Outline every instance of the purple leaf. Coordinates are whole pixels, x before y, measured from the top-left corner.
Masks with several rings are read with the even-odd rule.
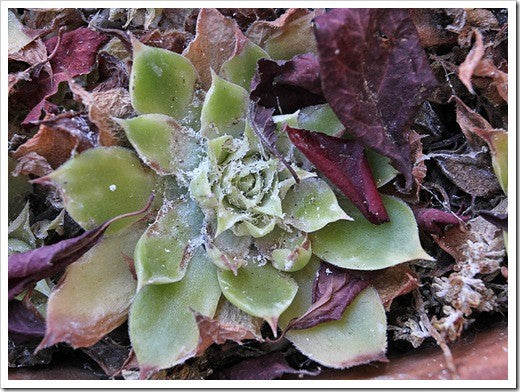
[[[270,380],[278,378],[287,373],[290,374],[302,374],[314,376],[320,373],[319,371],[298,370],[291,367],[287,362],[284,356],[281,352],[277,351],[254,358],[244,360],[228,368],[218,371],[215,375],[215,379],[236,380]]]
[[[322,133],[296,129],[286,126],[285,129],[290,139],[303,154],[333,183],[343,192],[371,223],[378,224],[389,221],[389,217],[379,194],[361,143],[357,141],[342,139],[326,135]]]
[[[500,214],[502,213],[498,213],[491,211],[479,211],[478,213],[481,217],[487,221],[500,229],[507,231],[508,229],[508,214],[506,213]]]
[[[259,59],[256,73],[251,83],[251,99],[258,102],[262,106],[269,108],[275,108],[279,114],[284,114],[291,113],[303,107],[319,104],[325,102],[322,96],[318,64],[317,60],[312,54],[296,55],[292,60],[284,61],[276,61],[265,59]]]
[[[87,231],[79,236],[58,242],[58,243],[42,247],[22,253],[12,254],[8,260],[8,298],[10,300],[30,286],[40,280],[54,275],[64,269],[84,254],[98,242],[110,224],[120,219],[141,214],[148,210],[154,197],[152,195],[144,208],[138,211],[125,214],[112,218],[96,228]]]
[[[249,107],[249,116],[252,129],[259,138],[264,146],[285,165],[298,184],[300,181],[296,172],[278,150],[276,146],[277,137],[276,126],[272,118],[274,110],[273,108],[267,109],[252,101]]]
[[[437,84],[408,11],[404,9],[377,9],[335,9],[315,18],[315,34],[317,41],[321,79],[324,96],[348,132],[367,146],[390,158],[393,166],[405,176],[407,189],[411,189],[412,183],[409,138],[409,129],[420,106]]]
[[[9,338],[18,343],[23,343],[31,340],[35,338],[39,338],[45,335],[45,320],[34,307],[30,308],[31,304],[27,304],[23,301],[13,300],[8,302],[8,326]]]
[[[286,327],[284,333],[291,329],[303,329],[310,328],[324,322],[336,320],[341,318],[346,308],[352,303],[359,293],[369,285],[368,281],[351,276],[348,271],[326,263],[321,264],[314,282],[312,294],[312,304],[305,314],[296,319],[290,321]]]
[[[419,227],[426,232],[432,234],[441,234],[447,225],[457,225],[463,222],[465,222],[470,218],[465,216],[459,216],[455,214],[432,208],[414,208],[413,211]]]

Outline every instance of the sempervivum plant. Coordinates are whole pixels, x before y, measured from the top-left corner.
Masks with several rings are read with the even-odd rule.
[[[284,41],[274,34],[257,45],[245,37],[237,27],[215,10],[201,10],[197,25],[197,35],[183,55],[145,45],[132,37],[132,68],[129,88],[136,117],[116,120],[126,132],[128,147],[95,147],[78,154],[38,182],[58,187],[68,214],[85,230],[91,230],[110,219],[142,209],[152,193],[156,197],[146,214],[126,216],[111,224],[102,239],[69,267],[47,302],[47,330],[41,348],[65,341],[75,347],[89,346],[128,319],[130,340],[143,377],[201,354],[212,343],[226,340],[263,339],[260,327],[265,320],[276,338],[281,332],[298,350],[322,365],[339,368],[384,358],[386,347],[386,319],[381,297],[361,270],[378,270],[415,259],[431,259],[420,246],[416,221],[410,208],[399,198],[380,195],[377,188],[392,180],[400,170],[410,187],[409,158],[400,158],[403,142],[392,133],[404,116],[410,118],[415,111],[411,107],[398,114],[389,106],[375,109],[383,118],[370,118],[375,129],[378,121],[388,121],[383,138],[390,138],[396,145],[385,150],[381,139],[368,141],[350,127],[333,93],[326,65],[330,50],[339,58],[339,48],[303,44],[311,31],[310,18],[304,17],[298,30]],[[419,53],[417,63],[410,66],[418,75],[410,88],[417,89],[413,108],[417,107],[432,75],[423,73],[424,53]],[[340,12],[318,16],[315,33],[318,43],[326,33],[325,18],[344,18]],[[410,38],[395,45],[417,43],[415,33],[407,30],[410,20],[396,11],[404,26],[396,33]],[[204,23],[219,21],[218,32],[212,37]],[[284,99],[284,91],[290,92],[295,108]],[[229,53],[229,37],[234,37],[234,49]],[[218,323],[218,330],[205,328],[212,322]],[[384,118],[395,115],[395,121]]]

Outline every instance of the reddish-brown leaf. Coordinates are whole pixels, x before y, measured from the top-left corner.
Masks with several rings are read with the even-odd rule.
[[[288,61],[275,61],[267,59],[259,59],[257,66],[257,71],[251,83],[251,98],[256,101],[263,107],[276,109],[277,113],[282,114],[292,113],[303,107],[319,104],[325,102],[322,96],[318,62],[315,56],[310,54],[299,55]]]
[[[389,217],[379,194],[367,159],[365,155],[363,146],[357,141],[342,139],[326,135],[322,133],[296,129],[286,126],[285,130],[294,144],[323,174],[343,192],[371,223],[378,224],[389,221]]]
[[[352,303],[359,293],[369,285],[369,281],[353,277],[348,271],[326,263],[321,264],[314,281],[312,295],[312,304],[306,312],[298,318],[290,321],[286,327],[284,333],[291,329],[303,329],[310,328],[324,322],[338,320],[341,318],[346,308]]]
[[[315,34],[317,39],[322,88],[326,99],[348,132],[367,146],[390,158],[394,167],[404,175],[406,180],[406,189],[410,189],[412,182],[410,155],[410,148],[408,138],[410,126],[420,106],[437,84],[409,14],[406,9],[383,9],[335,9],[315,18]]]
[[[466,57],[463,63],[461,63],[458,70],[458,74],[459,78],[469,91],[473,94],[475,93],[472,86],[471,81],[474,72],[485,53],[483,41],[483,37],[478,29],[474,29],[473,33],[475,37],[475,42],[472,48]]]
[[[121,215],[111,219],[105,222],[101,225],[84,233],[79,236],[61,241],[55,244],[45,246],[22,253],[11,254],[8,260],[8,297],[10,301],[17,295],[30,286],[43,278],[50,277],[59,272],[79,258],[97,243],[111,223],[126,217],[138,215],[144,212],[150,207],[153,197],[151,197],[146,206],[142,209],[138,211]]]
[[[270,380],[278,378],[285,374],[302,374],[314,376],[320,373],[320,371],[297,370],[291,367],[286,360],[283,354],[279,351],[274,352],[257,357],[244,360],[233,366],[218,371],[215,375],[215,379],[234,380]]]
[[[426,232],[432,234],[441,234],[448,225],[458,225],[469,220],[469,217],[465,216],[460,216],[453,213],[447,212],[433,208],[412,208],[419,227]]]
[[[35,153],[42,157],[55,169],[68,160],[73,152],[80,152],[93,147],[97,145],[97,132],[91,128],[86,115],[71,113],[65,113],[55,116],[48,116],[42,121],[38,132],[33,137],[23,144],[13,153],[13,157],[19,159],[31,153]]]

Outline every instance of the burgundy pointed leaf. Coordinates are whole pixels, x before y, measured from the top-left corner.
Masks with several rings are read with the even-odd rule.
[[[413,211],[419,227],[426,232],[432,234],[442,234],[443,230],[449,225],[457,225],[463,222],[465,222],[470,218],[465,216],[461,216],[433,208],[414,208]]]
[[[393,166],[405,176],[407,189],[411,188],[412,180],[409,139],[409,129],[420,106],[429,95],[436,83],[416,30],[406,9],[377,9],[335,9],[315,18],[315,34],[317,41],[321,79],[324,96],[348,132],[367,146],[390,158]]]
[[[259,138],[263,145],[275,156],[280,160],[289,171],[298,184],[300,181],[298,175],[295,171],[279,151],[276,146],[277,137],[276,126],[272,118],[274,112],[273,108],[267,109],[252,101],[249,107],[249,113],[248,113],[252,129]]]
[[[342,316],[345,310],[354,300],[361,291],[368,287],[369,282],[352,276],[348,271],[323,262],[319,269],[313,285],[312,300],[312,304],[304,315],[289,322],[284,331],[284,333],[291,329],[306,329],[327,321],[339,320]]]
[[[36,338],[40,338],[44,336],[46,327],[44,318],[39,314],[37,310],[25,301],[11,300],[8,304],[8,326],[9,338],[18,343],[26,342]]]
[[[291,140],[302,153],[333,183],[340,189],[343,193],[363,214],[371,223],[378,224],[389,221],[389,217],[379,194],[361,143],[357,141],[342,139],[326,135],[322,133],[296,129],[286,126],[285,129]]]
[[[266,59],[259,59],[256,73],[251,83],[251,99],[258,102],[263,107],[276,109],[278,114],[284,114],[291,113],[303,107],[319,104],[325,102],[322,96],[321,83],[319,76],[319,66],[316,57],[310,53],[296,56],[292,60],[284,61],[277,61]]]
[[[8,260],[8,297],[10,301],[17,295],[38,281],[44,278],[50,277],[66,268],[67,266],[75,261],[95,245],[100,239],[110,224],[120,219],[141,214],[148,210],[154,197],[151,196],[146,206],[141,210],[121,215],[111,219],[96,228],[87,231],[79,236],[58,242],[58,243],[41,247],[22,253],[11,254]]]
[[[279,351],[274,352],[257,357],[244,360],[235,365],[216,372],[215,377],[217,379],[234,380],[270,380],[278,378],[285,374],[301,374],[314,376],[320,373],[320,371],[316,371],[300,370],[292,368],[287,362],[283,354]]]

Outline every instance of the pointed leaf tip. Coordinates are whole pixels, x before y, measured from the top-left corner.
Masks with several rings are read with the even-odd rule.
[[[337,138],[320,133],[296,129],[286,126],[285,130],[294,144],[315,166],[349,198],[371,223],[380,224],[389,221],[389,217],[377,189],[376,184],[362,146],[359,142]]]

